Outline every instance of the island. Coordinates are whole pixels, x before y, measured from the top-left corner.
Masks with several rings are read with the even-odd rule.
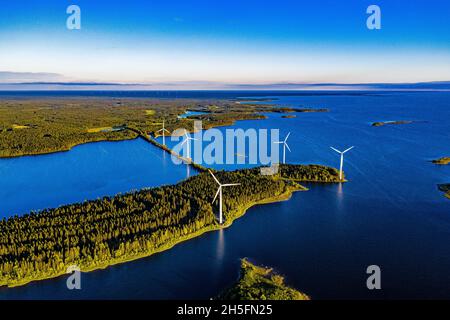
[[[272,268],[263,267],[254,265],[247,259],[241,259],[241,265],[240,276],[236,283],[231,287],[227,289],[216,298],[219,300],[310,300],[309,296],[295,289],[288,286],[284,283],[284,277],[274,272]]]
[[[388,125],[395,125],[410,124],[414,122],[415,121],[403,120],[399,120],[397,121],[390,121],[378,122],[374,122],[373,121],[372,126],[377,127]]]
[[[280,165],[278,173],[270,176],[260,174],[260,167],[229,172],[221,171],[214,173],[222,183],[240,183],[241,185],[223,190],[223,208],[225,223],[221,226],[217,221],[217,204],[211,204],[216,188],[216,183],[208,172],[203,172],[177,184],[145,189],[96,200],[73,204],[12,217],[0,221],[0,286],[18,286],[34,281],[64,275],[68,267],[76,266],[84,272],[105,268],[112,265],[148,256],[169,249],[179,243],[212,231],[231,226],[234,220],[242,216],[251,207],[255,205],[288,200],[293,192],[308,190],[298,182],[320,182],[339,183],[339,172],[334,168],[316,165]]]
[[[442,184],[438,185],[438,189],[443,192],[444,192],[445,197],[449,199],[450,199],[450,183],[446,183],[448,184]]]
[[[435,164],[442,165],[448,165],[450,162],[450,157],[441,157],[441,158],[430,161]]]
[[[296,115],[283,115],[282,118],[289,118],[287,119],[292,118],[296,118]]]
[[[301,108],[281,107],[272,107],[274,108],[270,109],[270,112],[287,113],[295,113],[293,112],[302,113],[318,113],[329,112],[329,109],[325,108]]]

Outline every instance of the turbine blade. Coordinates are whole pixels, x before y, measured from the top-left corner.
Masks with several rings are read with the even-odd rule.
[[[165,129],[161,129],[163,130],[169,133],[170,133],[170,131],[164,128]]]
[[[180,146],[183,146],[188,140],[187,139],[183,141]]]
[[[353,146],[349,148],[342,152],[345,153],[349,151],[355,147]]]
[[[287,141],[291,133],[292,132],[289,132],[286,137],[284,141],[285,143]]]
[[[221,186],[221,184],[218,180],[214,175],[211,170],[208,170],[216,182]]]
[[[342,152],[332,147],[330,147],[330,148],[338,153],[340,153]]]
[[[291,152],[291,149],[290,149],[288,144],[286,142],[284,143],[289,152]]]
[[[278,141],[273,143],[277,144],[282,144],[285,142],[281,141]]]
[[[220,191],[221,187],[222,186],[220,186],[217,191],[213,200],[212,203],[214,203]]]
[[[225,187],[229,186],[233,186],[242,185],[239,183],[236,183],[232,184],[224,184],[221,186]]]

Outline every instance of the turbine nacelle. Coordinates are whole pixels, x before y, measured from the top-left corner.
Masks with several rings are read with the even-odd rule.
[[[341,151],[333,147],[330,147],[331,149],[340,154],[344,154],[354,148],[354,146],[351,147],[343,151]]]

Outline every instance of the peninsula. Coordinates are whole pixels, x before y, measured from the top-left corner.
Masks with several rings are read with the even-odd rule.
[[[136,259],[169,249],[178,243],[198,236],[206,232],[228,227],[254,205],[287,200],[294,191],[307,190],[297,182],[306,181],[339,182],[339,175],[336,169],[324,166],[280,165],[278,173],[272,176],[262,176],[259,168],[248,169],[231,172],[215,172],[218,179],[224,183],[239,182],[240,186],[224,190],[224,206],[225,225],[218,225],[216,215],[217,207],[210,205],[214,194],[205,193],[205,190],[214,190],[216,185],[209,173],[203,172],[177,184],[142,190],[115,196],[31,213],[20,217],[16,216],[0,221],[0,285],[13,286],[23,285],[31,281],[55,277],[65,274],[68,267],[75,265],[85,272]]]

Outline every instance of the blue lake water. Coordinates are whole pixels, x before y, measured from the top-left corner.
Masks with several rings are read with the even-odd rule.
[[[158,149],[141,139],[131,141],[90,143],[78,146],[69,151],[45,155],[4,159],[0,159],[0,218],[46,208],[57,207],[61,205],[93,199],[104,196],[127,192],[131,190],[157,186],[163,184],[171,184],[186,178],[186,168],[182,166],[175,166],[166,153]]]
[[[187,110],[189,111],[187,111],[183,114],[178,116],[178,118],[182,119],[187,118],[191,116],[207,114],[209,112],[193,111]]]
[[[429,160],[450,154],[450,93],[386,93],[361,95],[322,95],[276,96],[278,100],[271,102],[281,106],[330,108],[330,113],[301,113],[292,119],[281,118],[282,114],[272,114],[265,120],[236,122],[236,128],[279,128],[282,136],[291,132],[288,142],[293,152],[286,155],[289,163],[315,163],[338,166],[340,157],[328,147],[342,149],[354,145],[355,149],[346,154],[344,168],[348,182],[342,185],[309,185],[310,191],[296,193],[290,201],[255,207],[226,230],[207,234],[179,245],[169,251],[136,261],[82,275],[82,291],[67,291],[64,277],[35,283],[14,289],[0,288],[0,299],[130,298],[144,299],[210,298],[237,278],[240,257],[248,257],[258,263],[272,266],[287,277],[287,282],[317,299],[332,298],[450,298],[450,203],[435,186],[439,183],[450,182],[450,166],[432,165]],[[158,183],[169,183],[186,177],[185,167],[175,167],[167,162],[168,173],[160,173],[162,160],[153,160],[149,160],[149,176],[138,185],[131,181],[123,187],[138,188]],[[369,291],[366,287],[366,267],[374,264],[379,265],[382,272],[382,291]],[[369,126],[373,121],[416,120],[412,124],[377,127]],[[117,153],[128,154],[130,146],[141,144],[140,140],[113,143]],[[111,168],[108,178],[109,184],[128,175]],[[80,165],[73,174],[83,176],[81,171],[89,170],[94,173],[89,183],[96,184],[95,168],[89,169]],[[68,156],[80,149],[76,148],[68,153],[35,157],[39,161],[48,157]],[[240,166],[215,165],[216,168],[233,169]],[[17,173],[24,168],[11,166],[9,170]],[[21,185],[22,194],[28,194],[28,185]],[[146,168],[146,161],[142,160],[142,165],[136,165],[138,169]],[[160,150],[149,151],[161,156]],[[179,170],[179,174],[171,175],[172,170]],[[94,146],[99,144],[90,144],[78,148]]]

